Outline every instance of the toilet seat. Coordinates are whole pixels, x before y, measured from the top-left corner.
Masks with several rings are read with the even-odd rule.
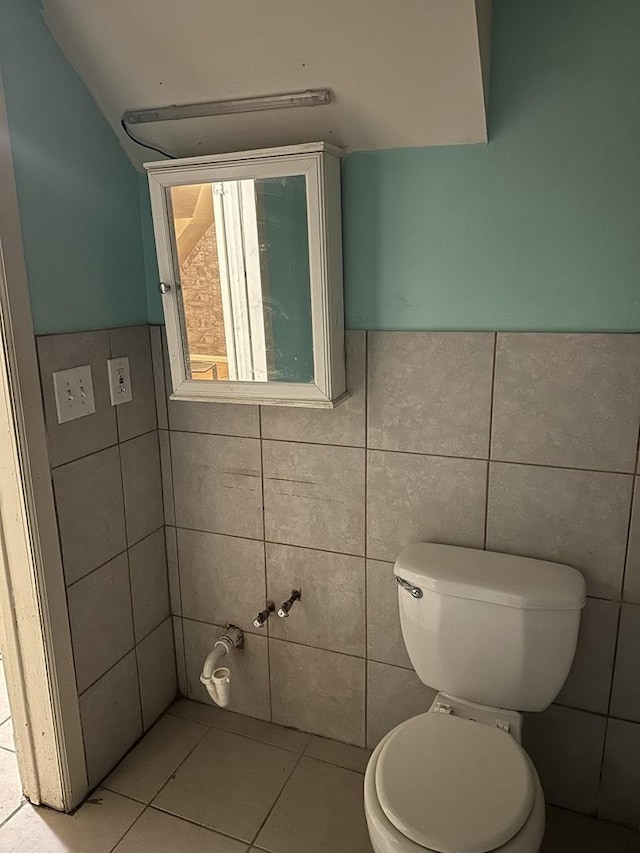
[[[500,728],[447,714],[430,712],[410,719],[396,728],[385,740],[376,763],[375,784],[378,802],[387,819],[404,836],[424,849],[444,853],[486,853],[501,847],[518,833],[531,814],[535,797],[536,783],[528,756],[514,738]]]

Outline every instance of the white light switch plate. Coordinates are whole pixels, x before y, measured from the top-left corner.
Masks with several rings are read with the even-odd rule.
[[[115,406],[132,400],[132,392],[129,361],[128,357],[121,357],[108,360],[108,375],[111,400],[111,404]]]
[[[53,373],[54,392],[59,423],[64,423],[94,413],[95,407],[91,369],[89,365],[82,366]]]

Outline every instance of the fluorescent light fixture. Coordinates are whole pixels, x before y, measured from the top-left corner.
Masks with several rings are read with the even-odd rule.
[[[128,124],[134,124],[223,115],[306,106],[310,107],[331,104],[332,96],[330,89],[316,89],[275,95],[241,98],[229,100],[195,103],[125,111],[122,120]]]

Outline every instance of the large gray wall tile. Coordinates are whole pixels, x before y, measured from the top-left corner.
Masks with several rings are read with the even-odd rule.
[[[131,652],[80,696],[80,711],[90,786],[94,786],[104,778],[142,734],[142,724],[135,652]]]
[[[178,528],[177,538],[183,617],[222,626],[231,622],[245,630],[254,631],[252,619],[265,605],[265,591],[264,546],[261,541]]]
[[[634,468],[640,417],[640,336],[615,334],[498,334],[491,458],[509,461],[632,472]]]
[[[393,569],[393,564],[379,561],[367,560],[367,657],[377,661],[407,668],[412,666],[406,649],[400,624],[398,601],[398,588]]]
[[[52,471],[66,583],[72,583],[125,550],[126,544],[124,506],[118,447],[113,447],[64,465]]]
[[[553,705],[544,712],[527,714],[525,718],[523,742],[533,761],[540,776],[546,799],[555,805],[589,814],[595,812],[606,723],[606,718],[577,710]]]
[[[60,335],[42,336],[37,339],[37,345],[51,466],[55,466],[81,457],[113,445],[117,442],[116,410],[111,406],[107,377],[107,361],[110,357],[109,331],[95,331]],[[91,368],[96,413],[58,425],[52,374],[58,371],[89,364]]]
[[[171,619],[167,618],[136,647],[139,677],[143,723],[145,732],[176,698],[177,687],[174,639]]]
[[[603,714],[607,714],[612,679],[619,611],[619,603],[598,599],[588,598],[582,614],[576,654],[570,673],[557,699],[558,703]]]
[[[361,331],[347,331],[345,335],[347,389],[350,396],[333,410],[327,410],[271,406],[262,406],[261,413],[263,438],[337,445],[365,446],[365,345],[366,333]]]
[[[267,640],[266,636],[259,636],[252,634],[245,634],[244,648],[235,650],[224,659],[224,665],[230,668],[232,681],[231,698],[229,710],[266,720],[270,718],[269,686]],[[187,694],[190,699],[210,705],[214,704],[199,679],[206,656],[213,648],[215,642],[224,632],[224,627],[210,625],[186,619],[182,619],[186,662]]]
[[[492,375],[495,337],[493,333],[371,332],[368,336],[368,446],[372,448],[456,456],[488,458]]]
[[[268,543],[267,548],[267,596],[275,602],[277,607],[290,596],[292,589],[299,589],[302,594],[301,600],[295,603],[288,618],[272,618],[269,624],[270,636],[307,645],[348,654],[365,656],[365,567],[363,558]]]
[[[263,441],[265,520],[266,539],[271,541],[359,555],[364,554],[365,451],[355,448],[335,447],[275,441]]]
[[[633,507],[626,565],[624,588],[624,600],[640,604],[640,478],[636,477],[634,491]]]
[[[640,825],[640,724],[609,719],[608,723],[600,794],[598,802],[598,817],[608,820],[624,823],[638,829]]]
[[[176,520],[178,526],[259,539],[263,537],[260,444],[256,439],[179,432],[171,432],[171,442]]]
[[[412,542],[426,541],[480,548],[484,545],[484,530],[487,463],[479,460],[458,459],[381,451],[369,451],[367,473],[367,556],[380,560],[394,561],[404,546]]]
[[[210,402],[193,402],[181,400],[169,400],[168,409],[170,429],[177,431],[185,431],[232,436],[259,437],[259,418],[258,407],[254,405]]]
[[[588,594],[613,599],[620,598],[631,494],[632,477],[628,475],[569,470],[511,464],[491,463],[488,509],[487,548],[569,564],[582,571],[586,578]]]
[[[640,605],[624,604],[622,608],[616,657],[610,713],[615,716],[640,722]],[[640,797],[638,804],[640,811]]]
[[[361,746],[364,746],[365,687],[365,660],[314,648],[270,639],[270,663],[273,721],[280,724],[297,727],[310,732]]]
[[[137,543],[129,549],[129,558],[134,624],[136,641],[137,643],[169,616],[169,598],[164,528],[159,528],[157,531]]]
[[[130,440],[120,445],[127,537],[129,545],[134,544],[164,524],[164,515],[158,437],[157,430]]]
[[[68,604],[78,693],[81,693],[111,666],[133,648],[134,643],[128,563],[126,554],[122,554],[78,581],[68,589]]]
[[[124,441],[157,428],[157,422],[149,330],[148,325],[113,329],[110,332],[112,358],[128,357],[131,377],[132,400],[116,407],[119,441]]]
[[[375,747],[382,737],[402,722],[414,716],[428,711],[436,695],[436,690],[423,684],[414,671],[371,661],[369,661],[367,668],[367,746]]]

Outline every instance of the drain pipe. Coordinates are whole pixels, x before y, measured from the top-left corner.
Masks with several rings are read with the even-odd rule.
[[[210,696],[216,704],[222,707],[228,707],[230,700],[230,668],[218,666],[219,662],[235,648],[242,648],[244,641],[244,635],[242,630],[233,625],[229,625],[226,633],[216,640],[214,647],[205,660],[200,678],[201,683],[205,686]]]

